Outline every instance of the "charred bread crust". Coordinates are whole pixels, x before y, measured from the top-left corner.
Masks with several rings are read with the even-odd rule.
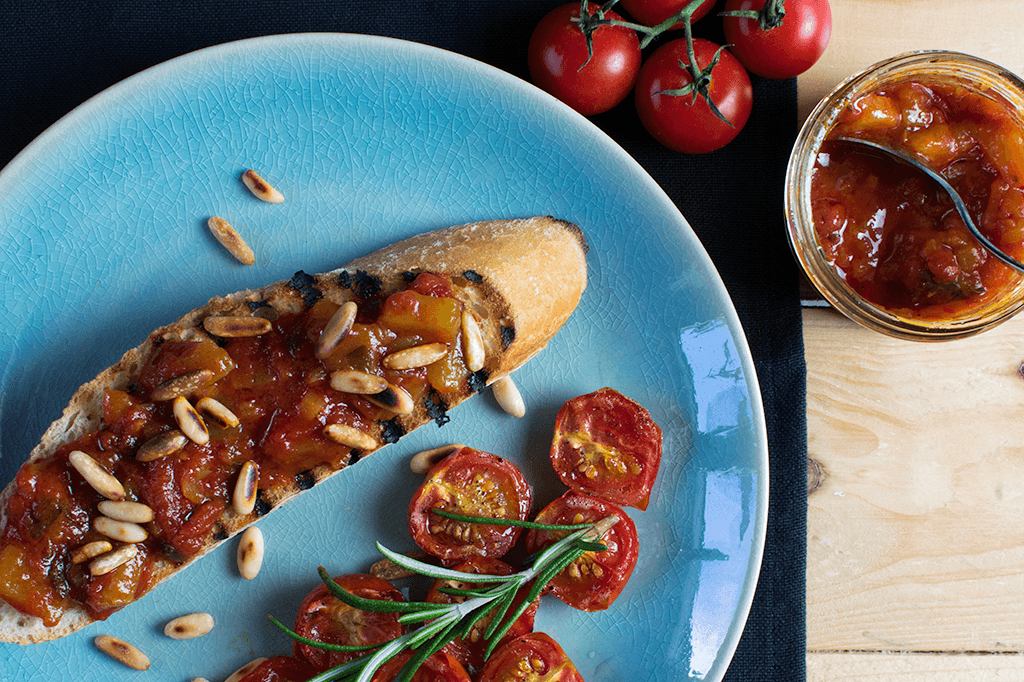
[[[250,315],[270,318],[286,312],[301,312],[321,298],[340,303],[364,295],[377,288],[384,293],[403,289],[410,276],[422,271],[449,275],[455,285],[456,297],[476,313],[484,333],[488,364],[470,378],[469,390],[447,395],[428,394],[410,415],[398,415],[379,424],[378,442],[386,445],[427,422],[445,423],[448,411],[492,380],[518,368],[546,345],[575,309],[586,283],[586,241],[577,225],[548,217],[516,220],[496,220],[458,226],[421,235],[399,242],[333,271],[315,275],[301,274],[258,290],[249,290],[213,299],[174,322],[152,332],[147,339],[75,392],[60,418],[51,424],[30,454],[29,462],[48,456],[64,444],[100,427],[103,394],[106,389],[127,390],[151,352],[167,339],[193,340],[210,338],[201,323],[210,315]],[[234,535],[265,514],[340,470],[323,465],[300,473],[289,485],[260,489],[255,511],[241,516],[229,508],[215,524],[201,551],[184,561],[162,560],[154,567],[154,586]],[[84,609],[69,607],[60,622],[52,628],[0,601],[0,641],[26,644],[60,638],[93,622]],[[16,488],[13,481],[0,494],[0,528],[5,524],[7,501]],[[354,449],[351,463],[373,451]]]

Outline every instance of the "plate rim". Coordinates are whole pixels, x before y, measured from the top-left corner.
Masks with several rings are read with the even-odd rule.
[[[241,38],[194,49],[150,66],[103,89],[77,105],[39,133],[0,170],[0,198],[32,165],[32,160],[45,152],[75,125],[87,121],[93,110],[133,89],[162,82],[162,75],[194,60],[217,59],[236,51],[268,49],[278,45],[291,49],[304,42],[316,43],[328,49],[339,43],[377,48],[384,47],[417,55],[434,54],[493,79],[501,80],[501,85],[519,89],[557,116],[570,118],[619,162],[621,168],[627,169],[653,193],[662,204],[661,208],[677,217],[684,230],[679,231],[701,255],[706,274],[713,277],[715,288],[724,306],[718,312],[730,330],[745,379],[752,416],[752,444],[756,446],[755,460],[758,465],[754,498],[758,501],[753,527],[750,559],[736,605],[736,613],[724,638],[714,665],[708,670],[704,679],[721,680],[732,661],[749,617],[764,558],[770,501],[767,427],[763,400],[750,346],[735,306],[710,255],[679,209],[663,189],[643,167],[606,133],[590,120],[522,78],[479,60],[454,51],[403,38],[346,32],[325,31],[273,34]]]

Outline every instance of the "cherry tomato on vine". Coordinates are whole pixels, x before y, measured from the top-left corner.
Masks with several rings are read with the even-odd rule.
[[[291,656],[276,656],[264,661],[238,682],[304,682],[314,676],[320,671],[302,658]]]
[[[639,40],[635,32],[627,27],[599,24],[592,32],[592,55],[588,52],[587,39],[583,30],[574,20],[580,18],[580,1],[557,7],[541,20],[532,35],[528,48],[528,67],[534,84],[556,97],[580,113],[589,116],[607,111],[625,99],[633,89],[641,63]],[[588,3],[588,12],[592,17],[600,8],[602,3],[596,1]],[[621,16],[610,10],[603,17],[608,20],[623,20]]]
[[[461,664],[478,670],[485,660],[483,656],[488,643],[483,636],[492,618],[488,616],[477,622],[466,637],[455,639],[441,650],[452,654]],[[473,557],[452,567],[454,570],[466,573],[492,575],[511,575],[514,571],[510,565],[497,559],[490,559],[479,557]],[[441,591],[444,588],[469,589],[485,588],[494,584],[461,582],[448,580],[435,580],[425,599],[429,603],[453,603],[465,601],[465,597],[447,594]],[[502,644],[533,630],[534,621],[539,605],[539,600],[534,600],[518,618],[502,639]],[[509,611],[517,609],[528,589],[524,585]]]
[[[411,678],[411,682],[471,682],[471,678],[465,668],[447,652],[440,651],[425,660]],[[411,650],[399,654],[383,664],[371,678],[371,682],[390,682],[396,678],[405,664],[412,656]]]
[[[691,73],[686,41],[679,39],[662,45],[646,61],[641,69],[636,88],[636,108],[642,123],[655,139],[670,149],[691,154],[707,153],[723,147],[737,136],[749,118],[753,95],[750,79],[740,62],[727,51],[704,39],[693,39],[695,63],[700,74],[694,95],[694,79]],[[708,105],[707,97],[713,102],[721,117]],[[681,94],[666,94],[666,91],[675,91]]]
[[[731,52],[749,71],[766,78],[781,79],[794,77],[808,70],[822,56],[829,42],[832,24],[829,0],[785,0],[783,17],[774,16],[782,22],[773,28],[768,28],[755,19],[729,16],[723,17],[724,34]],[[727,0],[723,11],[761,11],[765,4],[765,0]],[[767,0],[771,4],[780,0]]]
[[[326,585],[321,584],[307,594],[300,606],[293,630],[304,637],[326,643],[356,646],[379,644],[404,634],[405,629],[398,621],[398,614],[363,611],[349,606],[330,594]],[[394,601],[404,601],[402,594],[387,581],[367,574],[349,574],[334,578],[334,582],[347,591],[361,597]],[[329,651],[295,641],[293,656],[303,658],[321,672],[357,657],[360,653]]]
[[[514,544],[521,533],[521,527],[460,522],[432,513],[435,508],[466,516],[526,520],[532,504],[532,492],[525,478],[516,466],[501,457],[464,446],[437,464],[428,473],[426,479],[414,493],[408,508],[408,527],[415,544],[448,566],[473,556],[497,558],[503,556]]]
[[[620,7],[639,23],[645,26],[656,26],[690,4],[693,0],[620,0]],[[704,0],[693,12],[690,17],[691,25],[706,15],[714,6],[717,0]],[[677,29],[682,27],[682,23],[677,23],[670,28]]]
[[[476,678],[476,682],[505,682],[524,678],[524,671],[529,671],[529,681],[534,682],[584,682],[582,677],[562,648],[547,634],[540,632],[533,632],[525,635],[502,646],[494,652]]]
[[[645,509],[660,465],[662,442],[662,432],[644,407],[610,387],[571,399],[564,404],[557,415],[550,455],[553,468],[561,480],[571,489],[619,504]]]
[[[611,503],[569,490],[544,508],[535,519],[538,523],[556,525],[571,525],[597,522],[614,514],[619,520],[599,540],[608,548],[600,551],[587,552],[555,576],[548,585],[548,589],[559,599],[573,608],[589,612],[607,609],[622,592],[636,564],[639,546],[635,525],[622,509]],[[526,544],[528,552],[535,553],[565,537],[570,531],[531,530],[526,535]]]

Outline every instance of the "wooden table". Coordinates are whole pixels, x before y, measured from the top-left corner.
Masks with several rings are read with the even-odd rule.
[[[809,485],[807,596],[807,661],[809,682],[922,682],[1024,680],[1024,379],[1019,372],[1024,359],[1024,315],[972,339],[936,344],[899,341],[864,330],[831,310],[807,308],[803,316],[808,373]],[[835,84],[860,68],[909,49],[952,48],[988,59],[1024,75],[1024,42],[1020,35],[1024,4],[1019,0],[831,0],[834,24],[831,44],[822,61],[800,79],[801,117]]]

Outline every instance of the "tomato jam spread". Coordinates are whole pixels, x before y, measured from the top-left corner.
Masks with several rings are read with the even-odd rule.
[[[210,542],[227,536],[218,521],[232,510],[233,492],[241,465],[249,460],[258,464],[259,488],[252,519],[270,510],[262,489],[281,486],[304,490],[315,484],[314,468],[336,470],[355,460],[361,452],[398,439],[405,431],[395,413],[368,395],[332,388],[332,374],[347,371],[384,378],[390,388],[402,391],[440,424],[446,420],[444,395],[469,393],[486,381],[487,367],[471,373],[463,356],[462,317],[466,307],[456,296],[451,278],[428,273],[408,274],[405,289],[385,296],[375,278],[344,273],[339,281],[351,291],[359,312],[336,346],[317,357],[317,341],[340,306],[324,298],[311,277],[293,279],[291,284],[306,304],[302,312],[279,313],[265,304],[250,304],[255,316],[270,319],[269,331],[249,336],[165,340],[157,344],[126,390],[107,390],[102,399],[102,425],[46,457],[25,464],[16,476],[15,491],[7,503],[6,524],[0,533],[0,599],[54,626],[70,604],[81,603],[93,619],[104,619],[153,587],[159,567],[186,562]],[[72,560],[79,549],[93,541],[109,541],[115,550],[125,543],[102,536],[94,526],[102,496],[68,460],[73,451],[83,451],[124,486],[124,499],[142,503],[152,509],[152,519],[141,524],[146,536],[130,559],[107,573],[95,575],[88,560]],[[190,437],[166,454],[140,456],[139,448],[184,428],[174,413],[175,400],[157,398],[173,380],[189,375],[201,378],[182,398],[194,406],[212,398],[235,418],[223,422],[203,414],[210,439],[204,445]],[[428,364],[394,369],[384,359],[391,353],[427,344],[443,349],[443,355]],[[331,424],[363,438],[361,447],[326,434]]]
[[[843,110],[818,151],[811,188],[813,218],[818,240],[829,262],[862,297],[901,316],[937,320],[961,317],[996,300],[1019,282],[1019,275],[985,250],[972,236],[945,192],[921,171],[834,138],[859,137],[886,144],[914,155],[942,174],[961,195],[981,231],[999,247],[1019,260],[1024,254],[1024,130],[1009,106],[993,96],[950,83],[910,80],[883,86],[855,99]]]

